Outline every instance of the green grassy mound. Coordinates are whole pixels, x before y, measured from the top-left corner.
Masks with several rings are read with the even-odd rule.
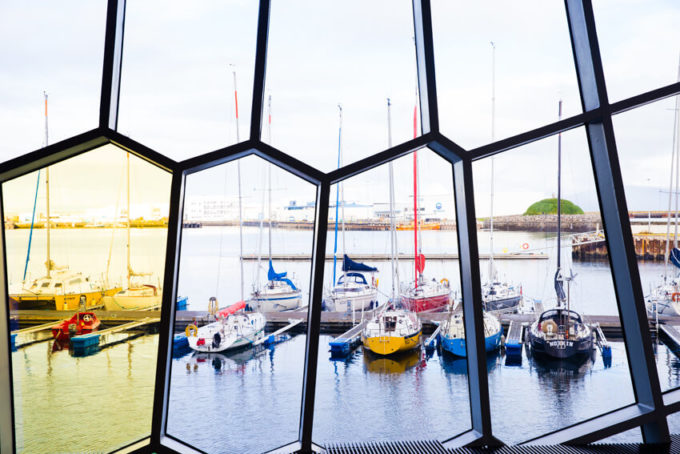
[[[532,204],[523,215],[557,214],[557,198],[552,198],[550,199],[545,199]],[[570,201],[562,199],[561,202],[561,210],[562,214],[583,214],[584,212],[581,208]]]

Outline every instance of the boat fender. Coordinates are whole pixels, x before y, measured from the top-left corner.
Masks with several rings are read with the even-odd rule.
[[[213,337],[213,348],[218,348],[221,342],[221,337],[219,333],[215,333],[215,334]]]
[[[680,300],[680,293],[674,292],[676,293],[672,293],[671,298],[673,302],[679,302]]]
[[[189,324],[185,329],[185,334],[187,337],[194,336],[192,337],[197,337],[197,334],[198,330],[195,324]]]
[[[448,289],[450,284],[448,279],[446,278],[442,278],[440,282],[442,284]]]

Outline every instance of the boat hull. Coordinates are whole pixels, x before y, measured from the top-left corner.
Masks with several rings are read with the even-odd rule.
[[[160,308],[162,300],[162,296],[160,295],[142,296],[122,296],[120,295],[106,296],[102,299],[105,309],[109,311],[124,310],[148,310],[158,308]]]
[[[554,358],[563,359],[585,355],[590,355],[592,351],[593,345],[591,337],[580,339],[559,339],[547,340],[533,335],[530,331],[529,338],[532,352],[538,356],[546,356]]]
[[[362,334],[362,340],[363,346],[372,352],[379,355],[388,355],[404,351],[408,351],[420,347],[421,334],[422,330],[420,330],[412,334],[405,336],[392,336],[386,335],[380,336],[364,337]]]
[[[256,310],[262,312],[278,312],[292,310],[298,308],[301,302],[301,293],[298,293],[286,295],[280,295],[269,297],[265,296],[253,297],[248,303],[251,310]]]
[[[441,341],[442,349],[447,352],[460,357],[466,357],[466,344],[465,339],[457,338],[449,338],[442,335]],[[495,351],[500,347],[500,342],[502,334],[502,329],[495,334],[485,338],[485,350],[487,353]]]
[[[331,296],[323,300],[324,310],[338,312],[347,312],[369,310],[378,306],[377,295],[377,291],[357,297],[345,297],[341,296],[335,297]]]
[[[242,314],[230,315],[225,319],[221,319],[196,329],[193,334],[187,336],[189,347],[195,351],[203,353],[218,353],[230,351],[251,346],[255,342],[263,338],[266,321],[265,317],[259,313],[252,313],[250,314]]]
[[[484,301],[484,311],[495,314],[499,314],[515,312],[517,311],[520,303],[521,298],[520,294],[512,297],[496,299]]]
[[[53,338],[58,341],[65,341],[70,339],[71,335],[84,335],[97,331],[101,323],[94,313],[88,312],[86,313],[78,313],[69,319],[63,320],[58,324],[51,327]]]
[[[99,291],[78,293],[62,295],[53,295],[18,294],[10,295],[13,304],[19,310],[23,310],[42,309],[72,311],[81,309],[81,299],[84,298],[85,302],[84,309],[91,309],[103,306],[102,299],[107,296],[113,296],[122,289],[120,287],[111,289]]]
[[[419,297],[413,297],[402,295],[401,298],[401,303],[405,309],[414,312],[431,312],[443,310],[447,307],[450,299],[450,293],[440,295]]]

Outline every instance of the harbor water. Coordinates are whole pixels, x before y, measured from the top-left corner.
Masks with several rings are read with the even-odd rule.
[[[149,435],[158,335],[147,335],[104,349],[91,357],[75,358],[67,350],[53,351],[52,341],[25,346],[12,354],[18,446],[20,452],[82,452],[113,449]],[[259,452],[297,439],[306,337],[298,335],[272,347],[204,357],[190,353],[172,359],[168,433],[208,452]],[[419,352],[394,359],[375,358],[358,349],[345,361],[331,361],[328,349],[329,334],[320,339],[314,441],[372,441],[392,439],[446,439],[471,427],[465,361],[436,353],[429,357]],[[504,355],[491,355],[488,360],[492,421],[496,436],[507,443],[516,443],[634,402],[624,344],[614,340],[611,364],[605,363],[599,354],[581,364],[547,364],[534,361],[524,353],[520,363],[510,364]],[[217,296],[222,307],[239,299],[238,227],[184,229],[180,265],[179,294],[189,297],[189,310],[206,310],[209,296]],[[546,252],[550,259],[496,260],[500,276],[522,286],[523,293],[550,306],[554,300],[552,284],[555,263],[551,235],[520,232],[494,232],[496,255],[520,251],[525,242],[533,252]],[[105,229],[58,229],[53,231],[54,261],[97,276],[105,272],[112,231]],[[608,264],[604,262],[569,263],[576,276],[571,292],[572,306],[586,315],[616,315],[617,307]],[[133,263],[162,277],[165,229],[133,229]],[[389,254],[388,232],[347,232],[346,252]],[[274,253],[311,254],[312,231],[275,231]],[[28,230],[6,231],[10,282],[21,280]],[[680,360],[661,343],[655,348],[662,389],[680,387]],[[456,231],[423,232],[424,252],[456,253]],[[294,275],[303,290],[303,302],[308,298],[310,261],[275,262],[276,271]],[[430,261],[425,265],[427,278],[448,278],[455,290],[459,284],[458,261]],[[260,229],[246,228],[243,252],[251,254],[267,250],[266,237],[259,247]],[[391,292],[389,261],[367,262],[378,267],[382,302]],[[645,291],[655,282],[663,271],[662,263],[639,264]],[[244,261],[246,297],[258,276],[257,261]],[[113,255],[110,268],[120,280],[124,275],[124,257]],[[399,232],[399,251],[409,254],[412,232]],[[402,259],[399,264],[402,281],[413,279],[412,263]],[[31,260],[29,275],[42,275],[42,260]],[[40,257],[45,246],[35,234],[32,256]],[[618,441],[639,441],[638,431],[618,435]],[[479,231],[480,252],[485,253],[489,234]],[[326,262],[326,284],[329,288],[333,262]],[[262,258],[259,280],[265,280],[267,257]],[[124,245],[121,232],[114,232],[114,245]],[[680,419],[670,417],[673,432],[680,430]]]

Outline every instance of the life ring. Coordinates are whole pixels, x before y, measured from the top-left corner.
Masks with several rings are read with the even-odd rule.
[[[442,284],[446,287],[448,288],[450,284],[448,279],[446,278],[442,278],[440,282]]]
[[[192,324],[189,324],[185,329],[185,334],[187,337],[194,336],[192,337],[197,337],[197,333],[198,329],[196,325]]]
[[[529,244],[525,242],[525,244],[524,242],[521,246],[522,249],[527,250],[529,248]]]
[[[671,298],[673,302],[679,302],[680,300],[680,293],[676,292],[674,293],[672,293]]]

